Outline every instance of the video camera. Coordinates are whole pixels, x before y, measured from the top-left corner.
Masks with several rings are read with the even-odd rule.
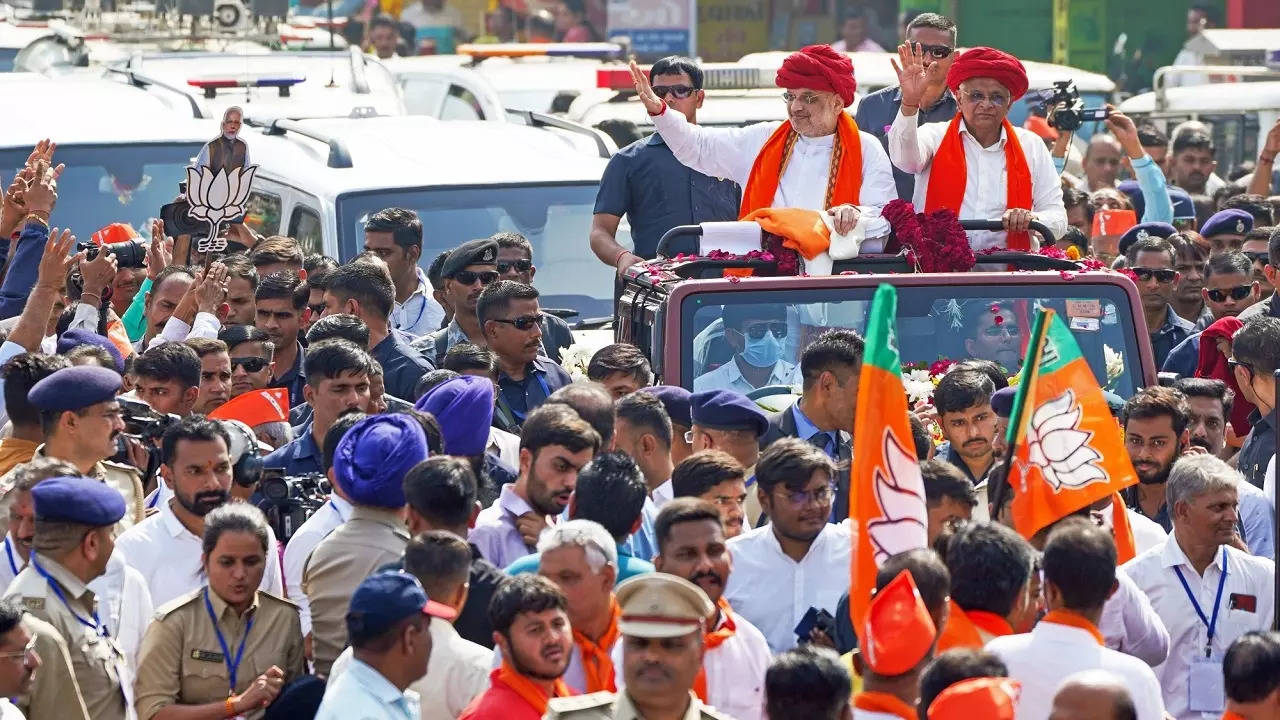
[[[257,491],[260,496],[258,507],[266,516],[279,540],[286,543],[305,521],[324,505],[331,491],[330,485],[325,475],[318,473],[312,473],[295,476],[286,476],[282,468],[264,468]]]
[[[140,442],[148,451],[147,467],[138,469],[143,472],[144,480],[154,476],[162,462],[160,438],[168,428],[182,419],[178,415],[169,413],[160,413],[154,410],[145,402],[120,396],[117,400],[121,408],[125,430],[117,439],[117,454],[110,459],[115,462],[132,464],[125,438],[126,436]]]
[[[147,248],[145,243],[140,240],[130,240],[122,242],[99,245],[90,241],[77,243],[76,250],[85,252],[87,262],[96,259],[101,252],[106,252],[115,256],[119,268],[144,268]]]
[[[164,226],[165,236],[174,237],[185,235],[191,236],[193,240],[204,237],[207,233],[209,226],[207,222],[189,217],[190,203],[186,200],[187,182],[179,182],[179,193],[174,202],[161,206],[159,214]]]
[[[1077,130],[1086,122],[1104,121],[1110,114],[1110,110],[1106,108],[1094,108],[1086,109],[1073,80],[1056,81],[1052,90],[1040,91],[1040,96],[1048,111],[1047,120],[1051,126],[1061,131],[1072,132]]]

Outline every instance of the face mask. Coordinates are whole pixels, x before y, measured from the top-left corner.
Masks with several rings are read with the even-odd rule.
[[[779,341],[771,331],[766,331],[762,337],[757,340],[744,335],[745,348],[742,354],[743,360],[753,367],[761,368],[772,367],[776,365],[780,357],[782,347]]]

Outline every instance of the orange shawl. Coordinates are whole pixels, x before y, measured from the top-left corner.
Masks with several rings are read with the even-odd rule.
[[[580,652],[587,685],[583,694],[605,691],[617,692],[614,676],[614,668],[611,656],[612,649],[619,636],[618,624],[621,614],[621,609],[615,597],[610,598],[610,622],[605,632],[596,642],[574,628],[573,632],[574,640]]]
[[[960,213],[967,182],[967,167],[963,141],[960,135],[961,114],[957,114],[950,123],[941,143],[933,157],[925,204],[925,213],[945,208]],[[1014,128],[1006,118],[1004,122],[1007,199],[1007,208],[1032,209],[1032,184],[1030,170],[1022,147]],[[1030,250],[1030,238],[1027,232],[1011,233],[1007,234],[1007,248],[1013,250]]]
[[[1051,610],[1040,621],[1073,627],[1084,630],[1090,633],[1100,646],[1106,645],[1104,638],[1095,625],[1090,621],[1077,613],[1065,609]]]
[[[717,629],[704,634],[704,647],[707,651],[717,648],[736,633],[736,625],[733,620],[729,604],[722,598],[716,603],[724,623]],[[696,677],[693,689],[700,700],[709,704],[706,673],[704,667],[700,667]]]
[[[502,682],[529,704],[541,716],[547,713],[549,698],[541,687],[515,670],[508,662],[504,661],[499,669],[491,672],[491,682]],[[573,694],[562,680],[558,678],[554,681],[553,692],[555,697],[567,697]]]
[[[947,621],[939,638],[937,652],[941,653],[954,648],[963,648],[982,649],[985,644],[981,631],[997,637],[1013,634],[1013,629],[1004,618],[984,611],[965,611],[952,599]]]
[[[853,695],[853,703],[855,708],[872,712],[880,712],[895,715],[906,720],[917,720],[916,710],[898,697],[884,693],[863,691]]]
[[[769,137],[755,160],[742,193],[740,218],[745,218],[755,210],[771,207],[795,140],[790,122],[786,121]],[[828,178],[827,208],[818,208],[824,210],[842,204],[858,204],[863,170],[861,140],[857,124],[848,112],[841,112],[837,122],[835,143],[832,149],[835,179]]]

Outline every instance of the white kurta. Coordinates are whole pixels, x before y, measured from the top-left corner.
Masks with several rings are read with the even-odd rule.
[[[959,219],[988,220],[1000,219],[1008,208],[1005,157],[1006,136],[1002,130],[1000,141],[984,149],[960,121],[960,130],[966,161],[966,188],[959,214]],[[917,127],[917,116],[906,117],[899,112],[888,133],[889,155],[893,164],[902,170],[916,175],[913,203],[919,212],[924,212],[932,160],[949,127],[949,123],[930,123]],[[1057,238],[1066,231],[1067,221],[1059,177],[1050,154],[1041,139],[1028,130],[1014,128],[1026,158],[1032,181],[1032,212]],[[1006,232],[973,231],[968,233],[973,250],[1006,247]],[[1032,232],[1032,243],[1039,242],[1039,237]]]
[[[745,187],[755,160],[768,139],[782,125],[779,121],[758,123],[738,128],[710,128],[689,123],[682,113],[666,110],[652,120],[664,142],[682,164],[706,175],[730,179]],[[835,134],[817,138],[799,137],[782,175],[772,205],[825,211],[832,150]],[[867,221],[865,232],[866,238],[879,238],[888,235],[890,224],[879,216],[884,205],[897,197],[890,160],[876,137],[860,131],[862,154],[862,181],[859,193],[859,209]],[[878,249],[867,243],[863,248],[870,252]]]

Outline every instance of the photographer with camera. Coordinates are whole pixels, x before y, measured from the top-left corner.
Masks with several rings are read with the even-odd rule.
[[[154,605],[158,608],[176,598],[200,588],[204,581],[201,563],[204,521],[209,512],[230,502],[233,468],[230,452],[231,440],[224,426],[201,415],[191,415],[167,428],[162,438],[160,475],[174,496],[160,505],[159,511],[120,536],[115,544],[124,554],[129,565],[141,573],[151,591]],[[269,531],[269,549],[261,589],[282,597],[283,591],[275,534]]]

